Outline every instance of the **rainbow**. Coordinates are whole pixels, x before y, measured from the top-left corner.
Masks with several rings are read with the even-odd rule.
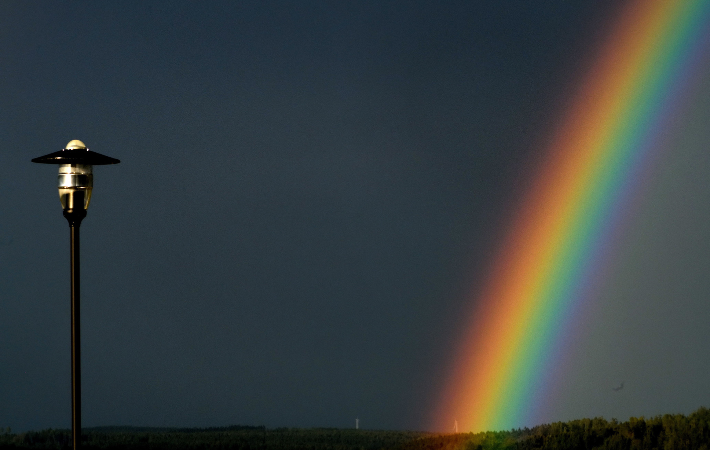
[[[652,157],[663,137],[659,130],[676,108],[685,85],[692,81],[693,69],[710,35],[710,0],[638,0],[624,5],[607,41],[602,43],[576,97],[572,99],[559,128],[548,142],[547,157],[533,181],[507,234],[482,291],[476,296],[470,326],[463,338],[431,428],[449,429],[456,419],[460,430],[477,431],[510,429],[528,424],[550,377],[556,351],[567,337],[565,325],[581,302],[615,225],[619,223],[642,168]]]

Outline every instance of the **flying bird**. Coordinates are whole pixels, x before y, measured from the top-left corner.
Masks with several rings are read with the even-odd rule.
[[[614,392],[615,391],[619,391],[623,389],[624,387],[624,382],[622,381],[620,385],[618,387],[612,388]]]

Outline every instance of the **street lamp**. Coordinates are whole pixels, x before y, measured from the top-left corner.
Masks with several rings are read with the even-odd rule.
[[[86,215],[93,187],[93,178],[92,165],[98,165],[119,164],[119,160],[89,150],[81,140],[71,140],[64,149],[47,155],[32,159],[33,163],[59,164],[58,184],[59,194],[64,216],[68,221],[70,229],[70,274],[71,296],[71,351],[72,419],[72,435],[73,449],[78,449],[80,445],[81,425],[81,389],[80,356],[80,237],[79,229],[81,222]]]

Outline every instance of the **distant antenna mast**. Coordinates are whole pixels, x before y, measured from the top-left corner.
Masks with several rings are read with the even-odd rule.
[[[355,421],[356,426],[356,430],[359,429],[359,418],[356,418]]]
[[[454,422],[454,432],[457,433],[458,433],[458,424],[456,419]]]

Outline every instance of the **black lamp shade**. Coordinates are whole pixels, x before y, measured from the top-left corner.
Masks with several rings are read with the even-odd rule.
[[[64,149],[43,156],[32,159],[31,161],[35,163],[54,164],[73,164],[96,165],[107,165],[120,163],[120,160],[86,149]]]

